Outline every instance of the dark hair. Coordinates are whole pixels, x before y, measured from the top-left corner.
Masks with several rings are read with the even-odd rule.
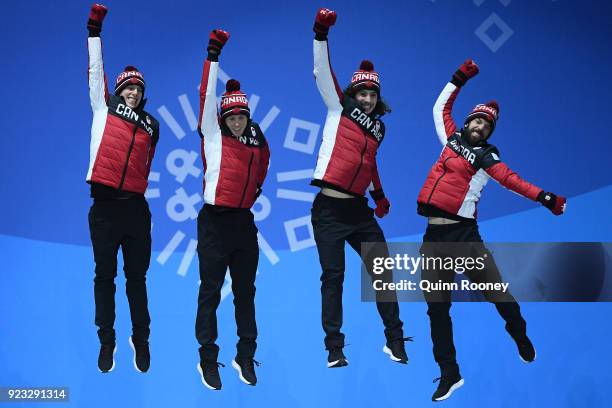
[[[392,109],[382,97],[378,93],[378,100],[373,112],[375,114],[378,116],[382,116],[387,113],[391,113]],[[355,91],[350,85],[345,88],[344,93],[344,97],[349,97],[355,99]]]

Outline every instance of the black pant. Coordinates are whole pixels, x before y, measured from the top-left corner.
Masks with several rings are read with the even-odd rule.
[[[372,265],[371,259],[372,253],[362,253],[362,243],[369,242],[385,242],[384,234],[373,216],[373,210],[367,206],[367,198],[332,198],[319,193],[314,200],[312,210],[312,223],[322,271],[321,280],[322,310],[322,323],[325,334],[325,345],[327,349],[344,347],[344,334],[340,332],[343,321],[342,297],[345,266],[345,242],[349,243],[352,248],[358,253],[366,265]],[[399,309],[397,301],[379,301],[377,296],[377,309],[383,321],[387,342],[403,338],[403,324],[399,317]],[[372,270],[368,267],[368,273],[373,277]]]
[[[215,343],[218,336],[216,311],[221,299],[221,291],[228,267],[232,281],[232,291],[234,296],[235,316],[239,340],[237,344],[237,355],[242,358],[251,358],[255,355],[257,332],[254,298],[255,294],[255,280],[259,256],[259,249],[257,239],[257,231],[251,211],[247,209],[231,209],[205,204],[199,213],[198,220],[198,252],[200,276],[201,281],[199,291],[196,324],[196,338],[201,346],[199,352],[202,361],[217,361],[219,348]]]
[[[89,212],[88,218],[95,263],[94,293],[95,297],[95,324],[99,327],[98,336],[102,344],[115,344],[114,322],[115,318],[115,287],[114,279],[117,275],[117,257],[119,246],[122,250],[126,283],[126,290],[131,314],[133,342],[140,345],[148,344],[150,320],[147,303],[146,274],[149,267],[151,251],[151,214],[147,203],[142,196],[128,199],[106,200],[95,200]]]
[[[492,255],[483,244],[475,221],[463,221],[455,224],[439,225],[429,224],[423,239],[424,243],[420,252],[427,257],[464,256],[485,256],[484,270],[478,272],[466,270],[465,275],[473,282],[502,282],[501,277]],[[428,314],[430,319],[434,358],[439,365],[443,375],[457,375],[459,371],[453,339],[452,322],[449,311],[451,306],[451,291],[438,291],[433,293],[424,292],[428,307]],[[483,291],[485,299],[493,303],[500,315],[506,322],[506,329],[513,338],[517,339],[526,336],[526,323],[521,315],[519,306],[510,293],[503,294]],[[454,271],[431,269],[433,270],[423,270],[422,279],[437,282],[441,281],[446,283],[455,281],[455,275]],[[441,243],[454,243],[452,242],[472,243],[455,246]]]

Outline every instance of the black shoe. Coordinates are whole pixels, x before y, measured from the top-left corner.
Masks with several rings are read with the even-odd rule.
[[[115,366],[114,355],[117,349],[116,344],[101,344],[98,360],[98,367],[100,372],[104,373],[109,372],[113,370]]]
[[[434,379],[434,383],[439,381],[438,387],[432,396],[432,401],[441,401],[446,399],[450,397],[455,390],[461,387],[464,383],[464,379],[459,375],[454,376],[444,376]]]
[[[329,349],[327,368],[335,368],[344,367],[348,365],[348,361],[343,352],[343,347],[333,348]]]
[[[237,356],[232,362],[232,367],[238,371],[240,380],[246,384],[254,386],[257,382],[257,378],[255,372],[255,365],[259,366],[261,364],[252,358],[240,358]]]
[[[536,351],[532,343],[529,338],[525,335],[524,337],[519,339],[515,339],[516,344],[518,349],[520,359],[525,363],[529,363],[533,362],[536,358]]]
[[[401,338],[387,343],[383,348],[383,352],[389,355],[390,359],[403,364],[407,364],[408,358],[405,349],[404,341],[413,341],[413,337],[407,337],[405,338]]]
[[[143,373],[147,372],[150,366],[150,354],[148,345],[134,345],[132,339],[132,335],[129,338],[129,343],[134,353],[134,357],[133,362],[135,369],[139,372]]]
[[[219,366],[226,367],[221,363],[217,362],[201,361],[197,366],[198,371],[200,374],[202,383],[208,388],[212,390],[220,390],[222,386],[220,377],[218,369]]]

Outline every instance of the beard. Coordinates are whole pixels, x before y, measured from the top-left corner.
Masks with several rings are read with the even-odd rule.
[[[467,142],[471,145],[477,145],[482,143],[486,141],[486,139],[481,132],[474,130],[467,129]]]
[[[480,132],[476,131],[470,131],[470,138],[472,142],[478,142],[482,140],[482,135]]]

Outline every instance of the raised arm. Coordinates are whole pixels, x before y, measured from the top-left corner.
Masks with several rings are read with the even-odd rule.
[[[565,210],[566,201],[565,197],[560,196],[547,192],[533,184],[528,182],[520,177],[517,173],[512,170],[504,163],[500,161],[497,152],[491,152],[486,158],[483,165],[487,174],[504,187],[518,194],[534,201],[538,201],[556,215],[561,215]]]
[[[87,27],[89,32],[88,41],[88,52],[89,56],[88,69],[88,75],[90,102],[94,111],[105,108],[108,98],[108,93],[106,77],[104,71],[100,33],[102,29],[102,23],[108,10],[104,5],[98,4],[94,4],[91,8]]]
[[[452,116],[452,109],[456,98],[461,88],[468,80],[477,75],[479,71],[478,67],[473,61],[468,59],[461,66],[454,74],[450,81],[444,88],[435,103],[433,109],[433,117],[437,134],[442,145],[446,145],[448,138],[455,133],[457,127]]]
[[[336,18],[336,13],[332,10],[321,8],[317,13],[313,29],[315,33],[315,38],[313,43],[314,63],[314,74],[318,89],[325,103],[330,110],[341,110],[343,94],[341,89],[336,79],[330,64],[329,51],[327,37],[330,27],[335,24]]]
[[[211,32],[209,38],[209,43],[207,49],[208,55],[204,63],[202,77],[200,85],[200,106],[198,131],[205,140],[211,140],[220,138],[221,134],[218,119],[218,115],[216,101],[216,86],[218,75],[218,58],[222,48],[229,38],[229,33],[225,31],[216,29]]]

